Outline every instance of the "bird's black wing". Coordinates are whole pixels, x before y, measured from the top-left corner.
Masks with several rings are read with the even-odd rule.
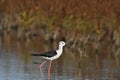
[[[41,54],[32,54],[32,56],[39,56],[48,57],[52,57],[58,54],[57,53],[56,51],[48,51],[50,52],[46,52]]]

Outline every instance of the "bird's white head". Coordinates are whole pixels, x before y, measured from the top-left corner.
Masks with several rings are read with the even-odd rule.
[[[65,42],[64,41],[60,41],[59,44],[59,46],[65,46]]]

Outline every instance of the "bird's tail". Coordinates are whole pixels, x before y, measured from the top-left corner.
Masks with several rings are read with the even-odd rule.
[[[41,56],[41,54],[31,54],[31,56]]]

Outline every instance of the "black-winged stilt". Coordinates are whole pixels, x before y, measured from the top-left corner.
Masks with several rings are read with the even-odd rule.
[[[59,44],[59,46],[57,50],[47,52],[40,54],[32,54],[32,56],[40,56],[45,59],[50,60],[50,62],[48,70],[48,78],[50,78],[50,71],[52,60],[54,60],[58,58],[59,58],[63,51],[63,46],[65,46],[65,42],[64,41],[60,41]],[[39,66],[41,74],[42,74],[42,68],[41,70],[42,66],[48,61],[43,61],[45,62],[42,62]]]

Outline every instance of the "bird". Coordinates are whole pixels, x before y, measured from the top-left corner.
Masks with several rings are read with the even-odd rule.
[[[50,78],[50,70],[53,59],[54,60],[59,58],[63,52],[63,48],[66,44],[65,41],[61,41],[60,40],[59,45],[57,50],[53,50],[39,54],[38,53],[34,54],[36,53],[32,54],[32,56],[40,56],[45,59],[47,59],[43,62],[39,65],[39,68],[42,75],[42,66],[48,61],[45,61],[47,60],[51,61],[49,62],[48,73],[48,78]]]

